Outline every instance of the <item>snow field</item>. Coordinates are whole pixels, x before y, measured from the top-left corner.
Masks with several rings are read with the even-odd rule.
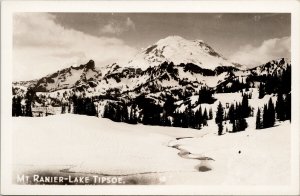
[[[148,178],[162,178],[164,184],[201,184],[250,185],[285,184],[289,183],[290,159],[290,122],[284,122],[273,128],[258,130],[253,130],[254,118],[247,119],[250,125],[245,131],[236,133],[227,133],[222,136],[216,136],[217,128],[212,120],[208,122],[209,126],[205,127],[201,130],[186,129],[180,128],[137,125],[132,125],[121,123],[115,123],[107,119],[69,114],[35,118],[14,118],[13,141],[13,162],[16,168],[26,165],[28,169],[53,167],[63,169],[68,169],[72,172],[89,174],[126,175],[139,176],[139,179]],[[209,157],[215,161],[202,161],[195,159],[188,159],[178,156],[179,151],[171,146],[176,145],[190,153],[188,157]],[[212,170],[205,172],[198,172],[198,168],[203,163]],[[192,137],[175,140],[181,137]]]

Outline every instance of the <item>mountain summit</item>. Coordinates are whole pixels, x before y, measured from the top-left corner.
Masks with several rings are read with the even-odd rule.
[[[183,63],[192,63],[197,65],[201,67],[201,68],[213,70],[217,67],[222,66],[226,66],[237,67],[237,64],[231,62],[218,53],[211,47],[207,44],[201,40],[187,40],[179,36],[169,36],[163,39],[162,39],[138,53],[130,62],[129,60],[128,66],[133,67],[139,67],[145,69],[151,66],[156,66],[164,62],[172,62],[176,65]]]

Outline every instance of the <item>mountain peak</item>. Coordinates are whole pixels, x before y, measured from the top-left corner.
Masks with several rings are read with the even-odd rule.
[[[218,53],[211,47],[202,40],[188,40],[182,37],[173,35],[175,36],[169,36],[163,39],[161,39],[154,44],[149,46],[141,51],[130,61],[129,60],[128,66],[133,67],[138,67],[144,69],[146,69],[151,66],[156,66],[161,64],[164,62],[172,62],[177,65],[183,63],[192,63],[197,65],[203,68],[208,69],[214,70],[217,66],[230,66],[235,67],[235,65],[231,62]]]
[[[161,39],[157,42],[157,44],[161,44],[168,43],[169,44],[173,42],[173,43],[176,42],[174,43],[178,42],[187,41],[187,40],[180,36],[174,35],[173,36],[169,36],[165,38]]]
[[[95,64],[93,60],[88,60],[90,61],[86,64],[86,68],[89,69],[94,69],[95,68]]]

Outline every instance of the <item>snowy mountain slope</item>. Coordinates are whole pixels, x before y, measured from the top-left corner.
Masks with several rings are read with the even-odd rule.
[[[290,59],[286,58],[281,58],[279,59],[273,60],[266,63],[251,69],[249,70],[259,75],[267,75],[271,74],[272,75],[277,74],[281,74],[283,70],[285,70],[292,65]]]
[[[214,70],[217,66],[229,66],[236,67],[237,64],[235,64],[229,61],[217,52],[207,44],[201,40],[195,40],[193,41],[187,40],[179,36],[169,36],[146,48],[139,53],[130,61],[129,60],[128,66],[133,67],[141,67],[145,69],[151,66],[156,66],[164,62],[172,62],[176,65],[183,63],[192,63],[198,65],[203,68],[208,69]]]
[[[204,42],[200,40],[190,41],[178,36],[170,36],[160,40],[155,44],[143,50],[126,66],[116,64],[116,63],[102,67],[96,67],[92,59],[86,64],[75,67],[72,66],[48,75],[38,80],[13,83],[13,86],[20,88],[20,84],[25,89],[29,86],[33,86],[37,92],[55,92],[64,89],[68,90],[73,89],[86,92],[88,96],[101,95],[109,95],[115,97],[124,97],[128,99],[134,98],[144,93],[149,97],[155,97],[156,101],[162,100],[163,92],[172,94],[178,100],[197,94],[202,86],[215,89],[221,86],[230,87],[235,80],[244,83],[248,77],[278,73],[290,66],[290,61],[284,58],[272,61],[257,67],[247,70],[241,69],[242,65],[230,62]]]
[[[74,87],[87,86],[93,86],[93,87],[97,86],[98,81],[102,75],[100,71],[95,68],[95,66],[94,61],[90,60],[87,64],[81,65],[77,67],[72,66],[68,68],[61,70],[57,71],[56,73],[50,74],[44,77],[37,81],[37,83],[35,86],[36,91],[44,92],[48,92],[55,91],[62,89],[69,89]]]
[[[235,72],[235,75],[241,77],[245,77],[251,75],[258,76],[280,74],[285,70],[290,67],[291,67],[291,63],[290,59],[286,58],[280,58],[278,59],[272,60],[266,63],[250,69],[244,70],[240,70]]]
[[[19,81],[13,82],[13,86],[22,88],[26,88],[33,85],[37,85],[36,84],[38,80],[38,79],[34,80],[24,81]]]
[[[190,41],[178,36],[171,36],[160,40],[155,44],[142,51],[126,65],[121,66],[115,63],[107,66],[96,68],[92,60],[86,64],[78,67],[73,67],[67,68],[48,75],[36,81],[27,83],[35,87],[36,91],[43,92],[51,92],[63,89],[79,88],[80,90],[84,90],[94,88],[94,92],[102,94],[111,89],[117,89],[121,92],[129,91],[157,83],[156,87],[160,85],[170,88],[178,85],[178,83],[185,83],[197,85],[205,85],[213,87],[224,80],[229,75],[223,72],[233,71],[237,71],[241,65],[230,62],[201,40]],[[170,64],[174,64],[174,69],[169,71],[161,64],[165,63]],[[26,87],[31,86],[26,83],[22,82]]]

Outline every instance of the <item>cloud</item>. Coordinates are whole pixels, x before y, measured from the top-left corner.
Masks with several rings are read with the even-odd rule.
[[[104,34],[114,34],[119,35],[123,33],[131,30],[135,30],[135,24],[128,16],[127,19],[125,21],[115,20],[117,19],[112,20],[107,24],[100,29],[100,32]]]
[[[246,45],[244,46],[239,48],[239,50],[230,56],[230,59],[235,62],[251,67],[257,66],[265,63],[271,60],[277,59],[283,57],[285,57],[290,58],[291,54],[291,38],[289,37],[281,37],[283,38],[278,38],[270,39],[263,41],[261,45],[257,47],[255,47],[251,45]]]
[[[86,34],[82,32],[72,29],[68,29],[54,22],[55,16],[45,13],[19,13],[14,15],[13,44],[13,60],[14,80],[24,80],[35,79],[46,75],[47,74],[72,65],[78,65],[82,63],[86,63],[88,60],[93,59],[98,67],[115,62],[123,63],[128,62],[129,58],[133,56],[137,52],[136,49],[127,45],[120,39],[109,37],[98,37]]]

